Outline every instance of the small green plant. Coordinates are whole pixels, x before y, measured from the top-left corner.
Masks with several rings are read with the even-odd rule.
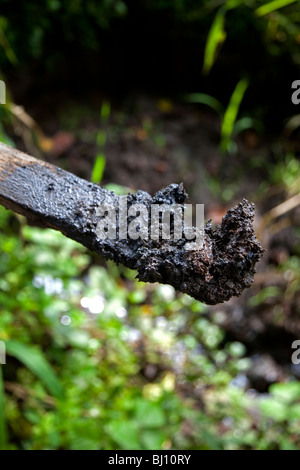
[[[298,158],[292,153],[288,153],[276,163],[273,167],[270,172],[270,178],[272,184],[281,186],[285,189],[291,194],[299,192],[300,178],[300,163]]]
[[[259,17],[264,16],[277,10],[296,2],[298,0],[273,0],[262,5],[255,9],[254,13]]]
[[[252,11],[254,16],[259,18],[275,12],[280,9],[296,2],[298,0],[275,0],[264,4],[257,7],[256,4],[260,2],[255,1],[231,0],[227,0],[223,4],[217,11],[208,33],[204,53],[204,59],[202,72],[205,74],[209,73],[216,60],[218,54],[227,36],[226,30],[225,29],[226,15],[229,11],[247,5]],[[297,31],[292,22],[287,19],[289,18],[277,14],[276,23],[279,24],[283,22],[284,26],[294,33]]]
[[[105,101],[101,107],[101,125],[104,127],[97,133],[97,143],[98,151],[95,160],[92,172],[91,178],[91,182],[100,184],[102,180],[106,164],[106,158],[104,149],[107,142],[107,131],[106,129],[108,121],[110,117],[111,110],[110,103]]]
[[[8,39],[7,34],[8,21],[7,20],[4,16],[0,16],[0,46],[6,57],[9,62],[13,65],[17,65],[18,61],[18,60],[14,51]]]
[[[232,139],[235,129],[239,127],[239,121],[237,119],[242,100],[249,84],[248,79],[242,78],[237,84],[232,94],[226,109],[223,106],[216,98],[206,94],[198,93],[190,94],[186,96],[186,101],[207,105],[219,114],[221,121],[220,150],[224,153],[227,151],[232,151],[234,148],[234,143]],[[246,125],[252,126],[252,120],[248,120]],[[240,126],[244,130],[245,126]]]

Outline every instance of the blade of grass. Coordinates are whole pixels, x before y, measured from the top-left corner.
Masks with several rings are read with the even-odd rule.
[[[2,123],[0,123],[0,142],[2,142],[13,147],[15,147],[15,145],[13,141],[8,137],[3,128]]]
[[[6,426],[4,413],[5,407],[5,397],[3,380],[2,367],[0,364],[0,450],[4,450],[6,445]]]
[[[235,122],[233,131],[233,135],[237,135],[245,130],[250,129],[254,129],[258,132],[262,133],[263,131],[263,123],[253,118],[248,116],[249,117],[244,117],[240,119]]]
[[[7,38],[5,30],[6,30],[7,24],[7,19],[1,15],[0,20],[0,46],[1,46],[4,53],[12,65],[17,65],[18,61],[14,51],[11,46]]]
[[[12,341],[6,341],[6,350],[8,354],[16,358],[26,366],[31,372],[37,376],[54,398],[62,399],[64,394],[62,385],[48,362],[41,351],[37,348],[31,347],[21,343],[22,342],[10,340]]]
[[[222,104],[215,98],[210,95],[202,93],[193,93],[185,96],[185,100],[189,102],[203,104],[208,106],[218,113],[220,117],[223,115],[224,110]]]
[[[228,0],[223,6],[219,8],[211,25],[208,35],[205,47],[203,68],[202,70],[203,74],[208,74],[210,71],[215,61],[218,51],[222,45],[225,40],[227,35],[225,29],[225,16],[227,11],[234,9],[238,7],[245,2],[243,0]]]
[[[205,47],[204,56],[204,60],[202,72],[205,74],[209,73],[215,61],[216,56],[218,48],[222,45],[226,38],[226,33],[224,28],[225,22],[225,18],[226,8],[220,8],[217,12],[214,19],[209,31]]]
[[[94,166],[92,172],[91,181],[94,183],[101,183],[103,177],[104,169],[105,171],[106,160],[105,155],[101,153],[99,153],[96,157],[94,164]]]
[[[233,132],[234,127],[241,103],[245,93],[248,86],[248,80],[243,77],[237,84],[233,92],[228,105],[225,111],[221,129],[221,150],[225,152],[227,150],[230,139]]]
[[[102,104],[100,113],[102,122],[106,122],[109,118],[111,113],[111,107],[109,102],[108,101],[104,101]]]
[[[274,11],[279,9],[296,2],[297,0],[274,0],[272,1],[267,3],[261,6],[254,11],[255,15],[259,17],[264,16]]]

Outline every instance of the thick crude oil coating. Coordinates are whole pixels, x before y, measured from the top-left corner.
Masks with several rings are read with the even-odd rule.
[[[245,199],[226,214],[221,224],[214,228],[210,222],[205,224],[204,244],[201,250],[187,251],[184,246],[188,241],[184,239],[178,240],[101,240],[97,237],[96,229],[99,219],[96,212],[100,204],[110,204],[119,209],[119,197],[114,193],[94,184],[88,182],[53,165],[36,159],[0,143],[0,203],[6,207],[24,215],[39,223],[57,230],[103,256],[138,271],[138,279],[147,282],[158,282],[171,285],[176,289],[208,304],[222,303],[233,296],[237,296],[253,282],[256,264],[262,256],[263,250],[256,238],[253,228],[254,206]],[[128,207],[132,204],[145,204],[149,209],[151,204],[184,204],[187,196],[182,185],[172,184],[152,196],[142,190],[128,196]]]

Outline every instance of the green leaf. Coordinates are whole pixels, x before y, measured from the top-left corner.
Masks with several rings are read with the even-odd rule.
[[[104,101],[101,107],[101,120],[103,121],[107,121],[109,119],[111,112],[111,107],[109,102],[105,101]]]
[[[233,130],[234,135],[237,135],[245,130],[251,129],[255,129],[258,132],[262,133],[263,131],[263,123],[251,117],[244,117],[238,120],[237,120],[234,126],[234,132]]]
[[[126,195],[131,192],[134,192],[128,188],[124,186],[119,185],[114,183],[108,183],[105,187],[107,190],[115,192],[118,195]]]
[[[140,427],[147,428],[159,428],[165,424],[165,416],[162,410],[160,405],[141,399],[136,402],[135,408],[136,410],[136,419]]]
[[[6,31],[8,24],[8,19],[1,15],[0,20],[0,45],[7,58],[10,62],[12,65],[16,65],[18,62],[18,60],[13,49],[12,48],[10,43],[7,37]]]
[[[64,393],[63,388],[59,380],[55,374],[52,368],[45,358],[42,352],[38,348],[25,345],[18,341],[6,341],[6,350],[8,354],[16,358],[26,366],[31,372],[37,376],[52,396],[59,399],[63,399]]]
[[[219,440],[215,435],[208,431],[204,430],[203,430],[201,434],[201,439],[206,446],[207,449],[216,450],[222,450],[222,448],[221,444]]]
[[[97,144],[99,149],[103,149],[106,143],[107,137],[107,136],[106,132],[102,131],[99,131],[97,135]]]
[[[136,423],[132,421],[111,421],[106,427],[106,431],[111,438],[122,448],[120,449],[129,450],[140,450],[141,448],[138,435],[138,428]]]
[[[280,422],[286,420],[288,416],[288,407],[284,404],[280,402],[276,399],[271,398],[267,398],[263,400],[262,400],[260,404],[260,407],[262,411],[266,417],[271,418],[275,421]]]
[[[154,429],[156,430],[143,430],[141,433],[141,440],[143,444],[143,449],[148,450],[161,450],[162,448],[163,443],[166,439],[166,437],[160,430]]]
[[[219,116],[222,116],[224,111],[222,104],[215,98],[207,94],[201,93],[193,93],[185,96],[185,100],[189,102],[203,104],[208,106],[219,114]]]
[[[222,124],[221,133],[221,149],[226,152],[231,137],[238,114],[241,103],[245,93],[248,86],[248,81],[245,77],[237,83],[225,112]]]
[[[261,290],[257,295],[250,298],[249,301],[249,305],[254,307],[260,304],[273,297],[275,298],[281,294],[281,291],[279,287],[275,286],[270,286]]]
[[[290,421],[295,420],[299,421],[300,419],[300,404],[298,403],[289,407],[289,419]]]
[[[289,440],[289,438],[283,438],[281,442],[279,444],[280,450],[298,450],[298,447]]]
[[[144,302],[146,298],[146,293],[144,290],[140,289],[136,290],[134,290],[128,293],[128,299],[131,303],[135,304],[138,304]]]
[[[1,123],[0,124],[0,141],[7,145],[12,146],[10,147],[15,147],[15,145],[13,141],[11,140],[5,132]]]
[[[272,384],[270,387],[270,392],[275,396],[281,400],[285,402],[291,402],[295,400],[300,399],[300,383],[296,381],[293,381],[285,383],[280,383]]]
[[[236,342],[229,343],[228,346],[228,351],[232,356],[239,357],[243,356],[246,352],[246,348],[245,347],[242,343],[235,341]]]
[[[94,165],[92,172],[91,181],[94,183],[100,183],[102,180],[105,167],[106,163],[106,159],[104,154],[100,153],[96,156],[96,157]]]
[[[269,2],[261,6],[254,11],[255,15],[259,17],[266,15],[274,11],[291,4],[296,2],[298,0],[275,0],[270,2]]]
[[[226,33],[224,28],[225,22],[225,18],[226,8],[220,8],[217,12],[210,29],[208,35],[204,53],[204,61],[202,70],[204,74],[208,74],[214,64],[217,53],[218,48],[222,45],[226,38]]]

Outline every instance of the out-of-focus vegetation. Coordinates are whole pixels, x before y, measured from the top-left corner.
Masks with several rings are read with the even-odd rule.
[[[203,91],[219,99],[225,105],[236,84],[243,77],[250,78],[250,91],[246,103],[256,117],[263,118],[267,114],[273,126],[280,107],[287,108],[285,87],[289,88],[289,81],[296,72],[300,62],[299,46],[300,40],[300,15],[298,2],[290,0],[246,0],[197,1],[191,0],[148,0],[144,2],[137,0],[95,0],[77,1],[49,0],[20,2],[17,9],[10,0],[1,0],[0,33],[0,69],[11,73],[13,69],[33,74],[48,82],[51,75],[59,76],[61,83],[76,93],[93,88],[101,87],[108,88],[116,94],[129,90],[148,88],[177,93]],[[33,86],[40,88],[38,81]],[[266,104],[270,107],[269,111],[265,109]]]
[[[184,294],[177,296],[170,286],[146,286],[134,280],[135,273],[109,263],[106,267],[94,264],[84,248],[56,232],[29,227],[23,219],[1,209],[0,337],[7,345],[7,364],[2,369],[4,377],[0,387],[0,403],[6,403],[0,414],[0,444],[2,448],[45,449],[231,449],[239,448],[290,449],[299,446],[300,416],[300,383],[295,381],[271,386],[270,395],[259,397],[254,390],[244,393],[246,372],[251,368],[251,360],[245,357],[245,347],[239,342],[224,341],[224,332],[218,324],[218,313],[213,321],[207,315],[207,308]]]
[[[145,15],[164,20],[158,25],[160,29],[165,19],[166,27],[171,19],[176,29],[188,25],[195,34],[199,25],[206,25],[208,29],[204,58],[204,70],[207,74],[213,65],[218,49],[226,40],[227,36],[231,36],[231,40],[237,37],[243,41],[247,38],[247,29],[252,27],[266,33],[265,37],[268,41],[268,49],[271,54],[279,55],[285,53],[282,43],[288,48],[298,62],[297,42],[299,31],[299,13],[296,6],[297,0],[278,0],[266,2],[265,0],[225,0],[221,1],[169,0],[149,0],[138,6],[138,0],[91,0],[83,1],[43,0],[37,3],[33,1],[22,2],[16,10],[8,0],[2,0],[1,34],[0,38],[7,60],[13,63],[30,58],[40,57],[51,47],[51,40],[55,46],[60,39],[63,46],[74,41],[82,47],[96,49],[101,48],[101,34],[114,28],[115,23],[119,25],[126,22],[136,12],[142,13],[141,21],[145,20]],[[62,53],[53,49],[53,55]],[[24,42],[24,34],[28,40]]]
[[[299,368],[291,363],[291,342],[300,334],[299,304],[300,272],[299,224],[293,210],[299,206],[299,115],[291,103],[291,84],[297,77],[300,61],[300,2],[289,0],[208,1],[182,0],[45,0],[20,2],[17,7],[9,0],[0,0],[0,70],[7,83],[7,106],[0,106],[0,141],[14,145],[98,183],[125,163],[119,183],[108,186],[119,194],[127,191],[127,177],[143,172],[151,189],[159,181],[187,180],[195,195],[217,203],[217,216],[224,215],[224,205],[245,196],[255,200],[258,207],[257,231],[268,250],[253,287],[240,299],[211,309],[187,296],[176,294],[170,286],[137,283],[134,272],[101,260],[56,232],[28,226],[25,219],[0,208],[0,340],[6,345],[6,366],[0,366],[0,449],[300,449],[300,395]],[[119,109],[113,102],[133,91],[157,93],[164,97],[140,111],[130,102]],[[69,104],[69,97],[85,97],[96,90],[95,108]],[[52,137],[47,137],[36,121],[15,105],[14,101],[34,111],[34,119],[44,118]],[[58,117],[45,116],[56,98],[61,106]],[[196,111],[206,113],[197,130],[201,138],[195,136]],[[190,139],[193,159],[185,159]],[[213,148],[207,144],[206,133],[212,138]]]

